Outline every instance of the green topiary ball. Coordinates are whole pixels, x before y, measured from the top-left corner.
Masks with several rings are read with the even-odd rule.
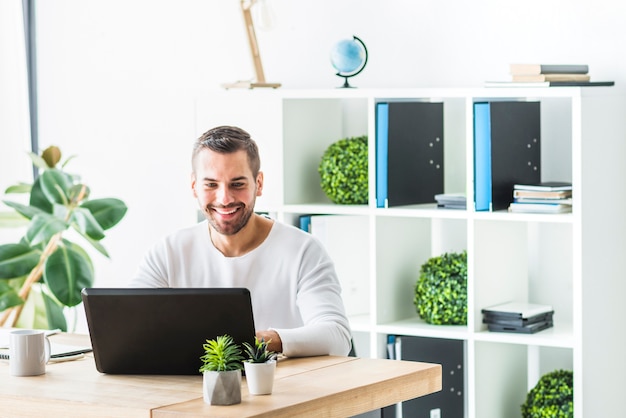
[[[361,136],[342,139],[330,145],[323,154],[318,170],[321,177],[321,188],[333,203],[340,204],[368,204],[368,145],[367,136]]]
[[[447,253],[430,259],[420,267],[420,275],[415,287],[414,302],[418,315],[428,323],[438,325],[467,325],[467,251],[459,253]]]
[[[542,376],[535,387],[529,391],[525,403],[521,406],[522,418],[569,418],[573,417],[573,372],[565,370],[556,370]]]

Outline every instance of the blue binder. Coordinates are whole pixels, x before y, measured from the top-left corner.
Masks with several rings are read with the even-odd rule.
[[[475,211],[487,211],[491,210],[492,195],[491,172],[491,133],[490,104],[486,102],[478,102],[474,104],[474,185]]]
[[[387,193],[388,179],[387,175],[388,147],[388,103],[378,103],[376,111],[376,186],[376,207],[381,208],[387,207]]]

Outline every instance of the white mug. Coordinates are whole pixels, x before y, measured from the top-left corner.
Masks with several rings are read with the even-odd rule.
[[[33,376],[45,374],[45,367],[50,358],[51,350],[50,343],[43,330],[16,330],[10,332],[9,353],[10,373],[15,376]]]

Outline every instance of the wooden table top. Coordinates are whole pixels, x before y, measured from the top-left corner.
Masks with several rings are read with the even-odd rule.
[[[242,404],[227,406],[213,406],[204,403],[202,396],[202,376],[120,375],[108,375],[97,372],[92,354],[88,354],[83,359],[47,364],[45,375],[29,377],[10,376],[8,360],[0,360],[0,402],[3,416],[18,417],[112,417],[187,417],[196,416],[219,417],[290,417],[318,415],[328,417],[346,417],[441,390],[442,385],[441,366],[436,364],[392,360],[329,356],[281,359],[277,366],[273,394],[256,396],[249,395],[244,377],[242,385]],[[50,337],[51,341],[63,344],[89,345],[89,337],[85,335],[58,334]]]

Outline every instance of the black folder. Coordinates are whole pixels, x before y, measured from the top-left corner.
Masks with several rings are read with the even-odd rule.
[[[387,150],[387,185],[386,207],[436,202],[434,196],[444,192],[443,103],[423,102],[388,102],[388,115],[379,114],[379,118],[387,116],[388,127],[386,132]]]
[[[518,184],[535,184],[541,182],[541,161],[540,102],[506,101],[493,101],[488,103],[488,117],[475,123],[489,123],[486,130],[479,129],[475,130],[491,136],[480,136],[475,138],[475,164],[476,186],[477,190],[489,190],[491,195],[490,210],[506,210],[513,200],[513,185]],[[486,210],[487,206],[480,205],[477,200],[477,210]],[[480,198],[481,194],[476,191],[476,199]],[[480,155],[485,152],[489,155],[484,158]],[[477,184],[485,180],[488,184]]]

